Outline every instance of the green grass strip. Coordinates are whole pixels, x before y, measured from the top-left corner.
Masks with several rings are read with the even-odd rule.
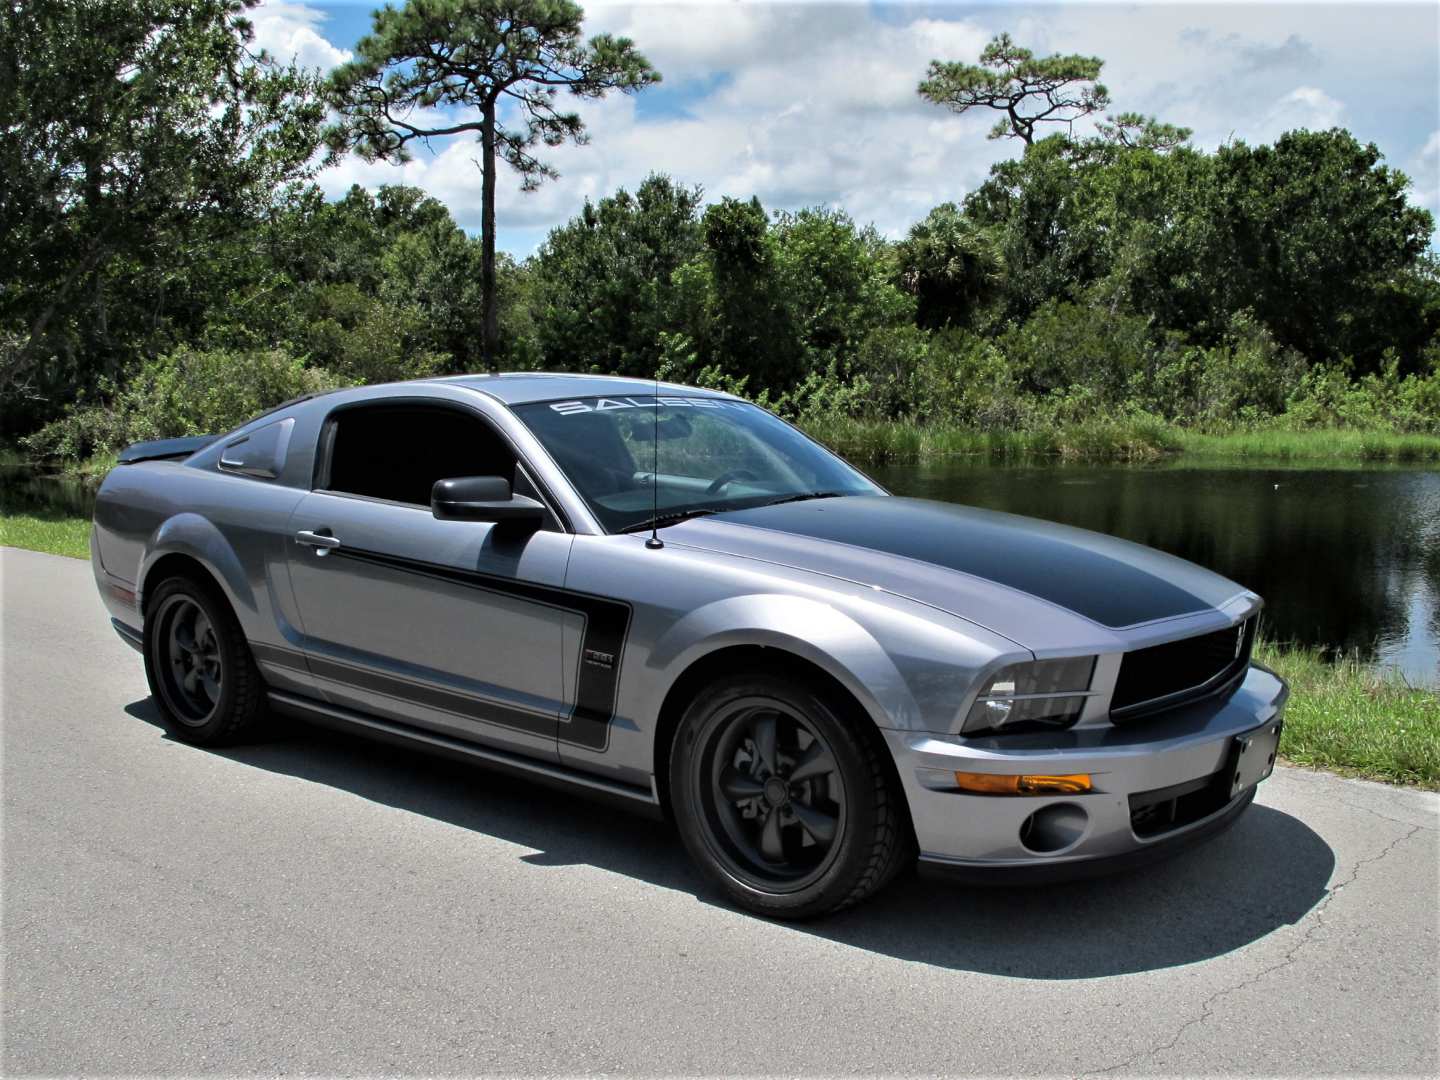
[[[10,546],[70,557],[88,559],[91,522],[86,518],[43,516],[7,513],[0,517],[0,545]]]
[[[1361,777],[1440,790],[1440,689],[1409,686],[1397,672],[1359,661],[1353,654],[1332,658],[1322,650],[1262,642],[1256,657],[1279,673],[1292,685],[1281,749],[1282,756],[1293,763]]]

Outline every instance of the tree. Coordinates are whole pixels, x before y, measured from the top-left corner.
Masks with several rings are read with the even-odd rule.
[[[1107,115],[1106,122],[1097,124],[1101,137],[1110,142],[1129,148],[1139,148],[1164,152],[1172,150],[1188,142],[1193,133],[1192,129],[1160,122],[1156,118],[1133,112],[1126,112],[1113,117]]]
[[[803,374],[804,355],[782,289],[774,238],[770,233],[768,217],[757,197],[747,201],[727,197],[706,208],[701,222],[706,249],[704,291],[706,308],[704,325],[687,328],[703,365],[717,365],[728,374],[751,376],[750,390],[790,388]]]
[[[1108,91],[1098,81],[1104,61],[1096,57],[1063,54],[1037,59],[1031,51],[1016,45],[1007,33],[1000,34],[985,47],[978,66],[954,62],[931,61],[927,79],[919,83],[918,92],[924,98],[960,114],[982,106],[1005,113],[988,135],[993,139],[1012,137],[1021,139],[1028,147],[1035,142],[1037,124],[1069,122],[1104,109],[1109,103]]]
[[[255,0],[4,0],[0,7],[0,234],[6,238],[6,271],[0,295],[0,327],[16,346],[6,351],[0,378],[12,431],[18,398],[43,399],[78,392],[147,352],[178,316],[182,332],[195,330],[192,311],[205,309],[204,297],[187,297],[189,273],[275,207],[287,184],[311,172],[324,112],[311,78],[293,68],[282,68],[251,49],[252,30],[243,13]]]
[[[407,160],[413,142],[473,132],[481,147],[482,215],[482,357],[493,370],[497,364],[498,326],[495,262],[495,192],[497,157],[519,173],[527,192],[557,173],[532,152],[537,147],[587,140],[581,116],[561,109],[557,99],[562,88],[578,99],[597,99],[614,90],[633,94],[661,78],[629,40],[601,34],[584,43],[581,36],[582,8],[569,0],[409,0],[402,9],[387,5],[374,13],[372,33],[359,41],[356,59],[332,72],[329,96],[343,118],[330,132],[334,146],[352,145],[365,159]]]
[[[653,375],[661,359],[661,333],[671,328],[675,271],[704,252],[698,215],[702,195],[699,188],[686,188],[661,175],[651,175],[631,194],[622,189],[594,204],[587,201],[580,215],[551,231],[532,263],[537,337],[546,366],[569,368],[586,366],[598,371],[644,376]]]
[[[1215,157],[1219,194],[1217,248],[1211,257],[1222,306],[1228,312],[1251,306],[1282,345],[1298,349],[1313,362],[1368,353],[1377,358],[1371,318],[1377,292],[1418,263],[1428,248],[1436,224],[1432,214],[1408,202],[1409,178],[1382,163],[1383,156],[1374,144],[1362,144],[1347,131],[1338,128],[1323,132],[1293,131],[1282,135],[1273,146],[1250,147],[1240,142],[1220,148]]]
[[[832,359],[843,363],[852,359],[862,340],[879,328],[914,323],[914,300],[894,284],[893,251],[872,225],[859,229],[845,211],[821,207],[778,213],[771,231],[779,289],[797,336],[807,354],[809,370],[824,369]]]
[[[976,311],[995,296],[1003,268],[999,247],[993,234],[966,216],[955,203],[945,203],[934,208],[925,219],[912,226],[906,238],[897,245],[898,276],[902,284],[917,300],[917,324],[928,329],[968,325]]]
[[[1023,320],[1048,299],[1076,299],[1077,291],[1096,276],[1097,249],[1089,239],[1077,240],[1077,195],[1087,177],[1104,168],[1105,162],[1114,156],[1113,149],[1093,139],[1072,141],[1057,133],[1037,141],[1021,158],[996,162],[987,181],[965,198],[964,217],[991,237],[998,247],[1003,269],[998,289],[1004,315],[1012,320]]]

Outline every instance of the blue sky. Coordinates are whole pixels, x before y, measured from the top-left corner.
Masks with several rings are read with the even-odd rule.
[[[1415,202],[1440,211],[1440,4],[990,4],[978,5],[724,2],[586,4],[586,29],[629,35],[664,75],[664,83],[645,92],[581,105],[593,142],[546,153],[562,176],[528,195],[504,172],[499,182],[497,244],[522,258],[584,204],[657,171],[704,188],[707,198],[758,195],[769,210],[829,204],[896,237],[939,202],[960,199],[982,181],[994,160],[1018,153],[1018,143],[985,140],[993,116],[955,116],[919,100],[914,91],[930,58],[974,61],[987,40],[1002,29],[1038,52],[1079,52],[1101,56],[1114,108],[1148,113],[1195,129],[1195,143],[1210,149],[1228,140],[1269,141],[1288,128],[1346,126],[1413,178]],[[267,2],[253,12],[259,43],[278,56],[322,68],[338,63],[368,29],[373,2]],[[401,167],[347,160],[318,177],[326,192],[340,194],[352,184],[413,183],[443,200],[464,228],[479,228],[479,181],[473,142],[452,138]]]

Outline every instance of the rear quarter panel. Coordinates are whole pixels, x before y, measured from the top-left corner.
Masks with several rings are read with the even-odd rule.
[[[220,473],[188,463],[146,462],[119,466],[107,476],[96,496],[93,548],[98,579],[123,585],[135,593],[135,604],[128,612],[114,589],[101,588],[113,616],[139,629],[150,570],[169,555],[182,555],[198,563],[227,597],[249,640],[295,648],[297,616],[290,587],[286,551],[290,516],[305,492],[279,483]],[[301,688],[294,675],[266,668],[266,678],[277,688]]]

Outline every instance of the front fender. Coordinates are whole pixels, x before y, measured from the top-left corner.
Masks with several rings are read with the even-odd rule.
[[[142,612],[144,603],[143,591],[151,569],[167,555],[180,554],[195,560],[207,570],[225,594],[242,625],[250,626],[259,614],[253,588],[235,551],[216,526],[199,514],[188,512],[168,517],[156,530],[146,545],[138,580],[141,591],[136,594]]]
[[[916,729],[923,727],[921,712],[902,674],[874,636],[850,615],[829,604],[807,598],[780,594],[754,594],[718,600],[700,607],[679,619],[655,645],[648,660],[658,691],[656,711],[683,674],[707,655],[735,646],[770,646],[798,656],[820,667],[845,687],[880,727]]]

